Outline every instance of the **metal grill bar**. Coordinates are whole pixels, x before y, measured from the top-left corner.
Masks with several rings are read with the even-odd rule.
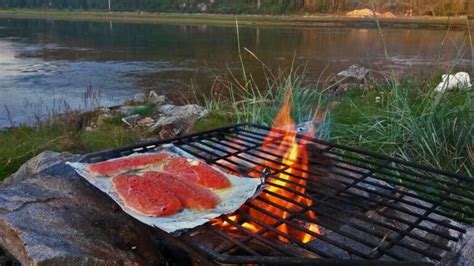
[[[363,243],[372,248],[375,248],[376,246],[364,240],[352,235],[345,233],[327,225],[325,227],[341,234],[342,235],[355,240],[361,243]],[[267,182],[271,185],[277,187],[287,190],[295,194],[308,197],[318,203],[329,205],[329,204],[325,202],[300,193],[296,191],[283,186],[281,186],[271,182]],[[419,240],[427,243],[442,249],[448,250],[446,246],[439,245],[435,242],[427,240],[415,235],[408,233],[410,232],[405,232],[401,235],[408,235]],[[401,246],[415,250],[420,253],[432,258],[440,259],[440,256],[436,254],[431,254],[421,249],[402,243],[400,243]],[[348,224],[362,231],[378,236],[382,239],[384,236],[377,233],[373,231],[365,230],[361,227],[349,222],[345,222]],[[286,198],[267,190],[264,190],[265,193],[271,194],[282,199],[299,205],[302,207],[307,207],[290,199]],[[396,232],[402,232],[390,225],[379,223],[384,226],[390,228]],[[355,254],[359,253],[350,248],[337,246],[351,252]],[[259,198],[260,200],[265,201],[269,204],[279,208],[283,208],[283,207]],[[389,252],[386,254],[397,259],[403,260],[403,259]],[[396,244],[398,240],[387,239],[387,241]],[[321,225],[317,220],[308,219],[313,223]],[[290,181],[285,181],[288,183],[291,183],[295,185],[301,185]],[[272,177],[279,180],[284,181],[284,180],[272,175]],[[342,221],[333,217],[331,218],[340,222]],[[255,208],[255,205],[249,204],[248,205]],[[314,208],[309,208],[314,211],[318,210]],[[368,219],[364,220],[371,222],[375,222]],[[418,224],[409,224],[414,227]],[[370,257],[364,256],[360,256],[367,259]],[[437,231],[431,231],[434,233],[438,233]],[[312,234],[309,230],[306,232]],[[336,206],[332,205],[332,207],[337,208]],[[321,236],[313,235],[316,237],[320,237]],[[379,248],[380,251],[384,249]],[[284,172],[287,174],[291,175],[291,174]]]
[[[412,186],[407,186],[406,183],[401,182],[379,176],[375,176],[371,175],[372,176],[380,180],[381,180],[410,188]],[[439,203],[439,205],[450,209],[454,209],[474,216],[473,212],[462,210],[447,204]],[[434,192],[430,192],[420,191],[420,189],[415,187],[414,190],[429,194],[432,196],[437,197],[439,201],[446,201],[447,198],[443,198]],[[408,192],[404,192],[408,196],[419,199],[425,201],[433,201],[431,200],[413,193]],[[344,170],[348,170],[352,172],[365,175],[366,173],[359,171],[355,169],[350,169],[346,167],[339,165],[334,165],[334,167],[343,169]],[[443,212],[439,210],[435,210],[432,212],[455,219],[463,219],[450,214]],[[471,203],[454,198],[448,199],[458,203],[459,204],[469,205],[474,207],[474,203]],[[326,157],[327,159],[331,159],[336,162],[344,163],[348,163],[348,161],[330,157]],[[334,172],[345,177],[352,179],[355,179],[345,174]],[[416,203],[408,201],[404,201],[404,203],[411,205]],[[372,168],[368,168],[365,170],[372,171],[377,171],[377,169]],[[260,149],[256,148],[255,151],[266,153]],[[259,156],[254,152],[248,152],[255,156]],[[463,221],[467,223],[472,222],[465,219]],[[360,180],[360,182],[364,183],[368,181]],[[427,186],[428,184],[424,183],[423,185]],[[418,207],[425,208],[425,207],[418,206]],[[254,143],[254,141],[248,141]],[[382,186],[377,184],[376,186]],[[401,193],[403,191],[397,191]],[[340,155],[339,153],[335,155]]]
[[[452,187],[462,188],[459,184],[459,179],[455,182],[451,182],[439,179],[435,179],[431,176],[421,175],[423,174],[418,174],[417,176],[422,179],[429,179],[449,186],[450,188],[440,186],[435,183],[429,183],[418,180],[411,179],[405,178],[407,181],[419,184],[419,185],[428,186],[439,189],[444,190],[449,189]],[[378,167],[403,172],[410,175],[410,171],[405,170],[402,168],[395,168],[388,165],[391,161],[386,161],[382,164],[376,162],[372,162],[359,158],[331,151],[328,151],[327,153],[360,161],[366,163],[372,164]],[[397,176],[393,176],[393,174],[378,169],[352,164],[354,165],[363,168],[370,171],[388,175],[393,177],[398,178],[404,179],[403,177]],[[461,204],[465,204],[474,207],[474,202],[469,202],[460,200],[456,198],[452,198],[451,200]],[[470,199],[474,199],[474,196],[470,196],[469,194],[458,195]],[[338,161],[342,163],[348,163],[348,161],[341,160],[333,157],[333,160]],[[254,132],[252,133],[256,135],[262,137],[262,133]],[[428,193],[434,196],[439,196],[433,193]],[[414,189],[420,191],[416,186]],[[259,139],[263,141],[263,137]],[[405,183],[401,185],[407,186]],[[377,178],[382,179],[382,176]],[[445,206],[450,208],[452,206]],[[471,211],[470,214],[474,215]],[[287,144],[286,147],[290,147]],[[383,180],[387,182],[387,179]],[[468,181],[467,179],[462,181]],[[422,191],[426,194],[427,192]],[[250,131],[244,130],[246,132]]]
[[[342,184],[349,184],[345,189],[342,189],[342,192],[347,189],[351,187],[355,187],[368,192],[372,192],[371,190],[356,185],[357,181],[364,182],[360,179],[356,179],[353,177],[349,177],[355,181],[351,184],[341,181]],[[387,198],[400,200],[400,201],[410,205],[414,203],[406,200],[397,199],[399,198],[393,196],[387,195]],[[246,158],[237,155],[234,157],[241,159],[250,163],[254,163],[254,162]],[[412,214],[417,215],[410,211],[396,207],[400,211],[406,212],[408,214]],[[416,207],[428,210],[428,208],[419,204],[414,206]],[[427,219],[435,223],[441,223],[440,221],[432,219],[428,217]],[[279,161],[272,160],[266,159],[268,161],[282,165]],[[257,154],[251,153],[255,158],[261,158],[265,159]],[[384,196],[384,194],[375,191],[372,193]],[[452,240],[456,240],[449,236],[443,235],[443,237],[446,237]],[[359,195],[354,193],[349,193],[354,196],[359,197]],[[392,218],[396,219],[398,218],[392,216],[392,217],[388,216],[387,218]],[[450,229],[462,229],[457,227],[453,227]],[[304,171],[306,170],[296,168],[296,170]],[[264,166],[263,164],[259,164],[255,164],[259,166]],[[292,175],[293,177],[298,178],[298,176]],[[397,219],[403,223],[403,220]],[[219,149],[218,147],[214,147],[212,148]],[[418,228],[423,229],[423,226]],[[311,174],[310,172],[306,171],[307,173]],[[435,231],[429,230],[433,233]],[[207,151],[200,148],[203,151]],[[275,168],[271,170],[276,170]],[[278,157],[281,158],[281,156]],[[196,142],[199,143],[201,142]],[[208,146],[210,145],[205,145]],[[197,146],[192,146],[195,147]],[[257,150],[260,151],[262,150]],[[321,184],[324,185],[326,184]]]
[[[388,166],[383,166],[386,168],[406,173],[406,174],[413,175],[426,179],[431,179],[438,182],[445,183],[448,185],[452,185],[457,186],[458,182],[454,182],[450,183],[449,181],[443,180],[435,179],[431,176],[425,175],[401,168],[396,168]],[[239,129],[239,135],[246,136],[251,138],[255,138],[255,136],[259,136],[262,141],[266,135],[259,132],[251,131],[244,129]],[[368,161],[363,159],[359,157],[349,157],[352,159],[379,166],[382,166],[375,161]],[[474,180],[470,179],[466,179],[466,177],[460,176],[460,178],[455,180],[461,180],[467,182],[474,183]],[[310,141],[317,143],[322,142],[316,139],[310,139]],[[382,160],[397,162],[390,157],[387,159]],[[349,156],[342,154],[334,153],[332,154],[338,155]],[[304,136],[300,138],[305,139]],[[329,150],[325,151],[329,153]],[[418,165],[417,168],[421,168]],[[283,131],[275,130],[281,132]],[[453,173],[448,173],[451,175]]]
[[[440,256],[436,254],[432,254],[428,253],[423,250],[419,249],[416,247],[410,246],[402,243],[401,246],[405,247],[410,248],[419,252],[419,253],[435,259],[440,259]],[[356,251],[353,249],[348,247],[340,246],[336,244],[335,246],[350,252],[357,255],[360,255],[360,252]],[[269,183],[272,185],[284,189],[291,191],[293,193],[298,194],[304,196],[306,196],[302,194],[297,192],[286,187],[280,186],[273,183]],[[200,147],[194,144],[189,144],[189,146],[193,147],[202,151],[205,151],[210,152],[207,150],[203,149]],[[356,237],[346,234],[343,233],[341,234],[352,239],[354,239],[362,243],[363,242],[359,239],[355,239]],[[424,241],[436,246],[437,245],[433,242],[428,241],[425,239],[417,238]],[[368,257],[364,255],[360,257],[368,259],[370,257]],[[410,224],[410,226],[415,226],[418,224]],[[320,224],[316,221],[310,221],[318,224]],[[300,185],[297,183],[293,183],[292,184],[296,185]],[[388,239],[389,242],[392,242],[392,239]],[[226,159],[224,160],[231,162],[230,160]],[[310,230],[306,232],[311,234]],[[191,150],[186,150],[186,149],[182,147],[184,149],[189,152]],[[292,181],[287,181],[285,182],[291,183],[291,182]],[[444,247],[442,248],[446,249],[448,248]],[[253,205],[248,204],[252,207]],[[286,173],[287,174],[291,175],[292,174]],[[268,201],[267,203],[271,205]],[[324,239],[322,238],[322,240],[326,240]],[[291,223],[288,224],[292,225]],[[262,166],[264,165],[259,165]],[[288,200],[290,199],[285,199]],[[274,206],[277,207],[279,206]],[[334,228],[329,228],[332,229]]]
[[[238,247],[252,255],[257,256],[261,256],[260,254],[253,250],[249,248],[242,242],[233,238],[227,236],[225,232],[223,232],[217,228],[213,226],[207,226],[208,229],[219,235],[223,238],[229,242],[234,244],[238,246]],[[233,245],[229,246],[232,247],[232,246]]]
[[[330,259],[339,259],[337,250],[364,260],[337,260],[338,264],[370,265],[372,260],[381,259],[388,265],[402,265],[404,261],[418,261],[425,257],[439,261],[449,248],[446,242],[459,240],[465,230],[463,226],[454,222],[446,224],[445,219],[450,218],[469,223],[474,220],[474,194],[466,192],[465,186],[474,186],[474,178],[417,165],[413,163],[363,150],[323,141],[300,135],[296,136],[298,143],[314,146],[314,157],[309,157],[308,168],[300,167],[298,163],[291,166],[283,161],[283,154],[275,152],[275,148],[291,148],[284,135],[286,131],[269,129],[260,125],[241,124],[161,141],[157,141],[88,155],[81,161],[93,162],[127,155],[134,152],[150,151],[164,143],[172,143],[189,153],[221,168],[239,174],[260,176],[262,169],[270,170],[267,181],[259,196],[248,202],[234,214],[239,218],[234,220],[225,215],[219,218],[233,227],[226,229],[208,224],[189,231],[174,239],[179,246],[196,255],[202,252],[203,258],[224,263],[318,263],[322,265],[336,262]],[[278,230],[284,224],[293,231],[305,233],[314,237],[314,241],[306,244],[289,233]],[[213,234],[222,243],[216,247],[198,239]],[[270,187],[309,200],[311,206],[274,191]],[[274,220],[271,225],[249,214],[250,209]],[[320,233],[310,230],[300,222],[318,225],[324,231]],[[268,206],[288,214],[284,219],[261,206]],[[245,227],[245,222],[257,225],[259,229],[255,232]],[[274,240],[272,236],[285,238],[290,244]],[[253,245],[263,246],[266,250],[259,250]],[[291,180],[282,179],[281,175],[290,176]],[[309,214],[315,213],[318,219]]]
[[[316,237],[321,240],[325,241],[337,247],[347,251],[353,254],[355,254],[362,258],[369,259],[369,257],[358,251],[346,246],[341,245],[338,243],[326,238],[325,237],[320,235],[316,235],[312,232],[297,225],[296,225],[290,221],[283,221],[280,223],[278,223],[273,226],[276,227],[283,223],[285,223],[291,226],[301,230]],[[265,214],[274,218],[278,219],[278,216],[276,216],[268,212],[264,211]],[[197,149],[200,149],[200,147],[193,144],[187,144],[190,146]],[[183,147],[180,147],[184,150],[190,153],[195,153],[191,150],[187,149]],[[193,155],[203,158],[202,155],[196,153]],[[255,208],[255,206],[250,203],[246,205]],[[227,158],[223,160],[229,161],[228,158]],[[228,222],[231,220],[227,219],[225,220]],[[298,241],[293,241],[294,243],[298,243]],[[320,251],[316,251],[315,253],[320,253]],[[267,231],[263,231],[260,233],[264,233]],[[204,151],[210,152],[206,150],[205,150],[201,150]],[[232,224],[236,224],[233,221]],[[248,231],[244,229],[247,233]],[[232,170],[231,168],[228,169]],[[222,166],[224,165],[219,165]]]

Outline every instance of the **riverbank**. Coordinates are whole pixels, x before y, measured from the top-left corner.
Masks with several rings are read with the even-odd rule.
[[[125,146],[157,138],[171,138],[190,131],[195,121],[205,117],[209,113],[202,107],[195,104],[175,105],[163,95],[157,95],[153,90],[148,95],[140,94],[118,106],[106,107],[98,107],[91,111],[72,110],[65,113],[52,115],[48,119],[37,122],[34,126],[22,125],[0,130],[0,181],[14,172],[25,162],[43,151],[47,150],[85,154],[91,152]]]
[[[235,25],[235,21],[238,20],[240,25],[277,26],[320,27],[353,27],[370,28],[377,27],[373,18],[358,18],[334,15],[235,15],[213,14],[189,14],[167,13],[131,12],[114,12],[92,11],[62,10],[40,9],[5,9],[0,11],[0,18],[42,19],[59,20],[82,21],[109,21],[120,22],[153,23],[194,24]],[[410,17],[400,16],[398,17],[383,17],[379,18],[381,26],[387,28],[427,28],[444,29],[448,28],[457,29],[465,29],[470,24],[474,24],[467,16],[453,17],[434,17],[428,16]]]
[[[172,137],[177,134],[200,131],[240,122],[249,122],[271,125],[288,92],[292,91],[294,110],[293,116],[298,124],[315,118],[318,138],[368,149],[414,162],[471,176],[474,175],[474,140],[473,111],[474,90],[455,90],[444,93],[434,92],[435,85],[440,81],[439,77],[429,81],[406,80],[381,83],[349,83],[337,81],[322,89],[302,86],[302,76],[291,73],[274,80],[274,88],[264,91],[260,90],[251,79],[246,82],[229,80],[223,85],[221,94],[198,100],[205,108],[195,106],[171,107],[163,96],[153,96],[154,101],[147,100],[132,101],[120,107],[108,108],[99,108],[91,112],[74,112],[56,117],[32,127],[22,126],[0,132],[0,181],[16,171],[27,160],[46,150],[62,152],[85,153],[124,146],[152,139]],[[185,113],[190,114],[191,120],[182,117]]]

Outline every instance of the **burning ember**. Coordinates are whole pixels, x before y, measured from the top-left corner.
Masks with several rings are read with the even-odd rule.
[[[263,192],[256,198],[249,202],[250,207],[236,214],[228,216],[222,219],[215,219],[212,224],[228,230],[236,230],[238,225],[254,233],[261,233],[265,236],[277,239],[284,243],[288,243],[291,239],[295,239],[303,243],[307,243],[315,239],[314,234],[319,234],[319,229],[316,224],[303,222],[297,219],[295,213],[302,215],[308,220],[313,220],[317,218],[314,212],[308,209],[312,206],[312,201],[304,196],[308,177],[308,163],[307,144],[303,141],[298,142],[296,134],[297,128],[295,123],[291,116],[291,107],[292,97],[290,90],[283,105],[273,123],[272,129],[263,141],[262,149],[280,156],[268,160],[263,160],[250,175],[254,177],[261,177],[263,172],[270,171],[266,179]],[[281,222],[291,220],[298,225],[299,229]],[[306,134],[313,137],[316,130],[309,128]],[[267,228],[277,228],[272,230],[264,232]],[[286,132],[282,138],[281,129]],[[252,217],[252,222],[244,217]]]

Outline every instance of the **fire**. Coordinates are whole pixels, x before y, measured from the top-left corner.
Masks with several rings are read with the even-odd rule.
[[[264,166],[258,166],[255,170],[259,173],[263,172],[265,168],[269,168],[272,174],[266,179],[266,187],[264,192],[260,194],[258,198],[251,201],[250,205],[256,206],[256,208],[249,208],[246,214],[259,222],[247,221],[241,222],[242,227],[252,232],[256,233],[264,229],[263,225],[276,226],[277,232],[268,231],[264,235],[269,237],[273,237],[287,244],[290,238],[299,240],[305,244],[315,239],[313,234],[320,234],[319,229],[317,225],[313,223],[301,225],[297,228],[286,223],[276,224],[280,220],[298,218],[298,213],[302,213],[306,217],[313,219],[317,218],[314,212],[307,210],[312,205],[312,201],[308,198],[304,196],[308,175],[308,156],[305,142],[298,142],[296,136],[296,125],[291,116],[291,108],[292,96],[290,90],[283,104],[283,105],[273,123],[271,130],[264,140],[263,144],[263,148],[271,154],[276,154],[281,163],[274,163],[267,160],[263,162]],[[230,230],[235,230],[236,226],[224,220],[217,219],[213,221],[213,225]],[[226,218],[235,224],[241,221],[239,215],[235,214]],[[284,130],[286,132],[282,138],[278,130]],[[314,134],[314,130],[310,129],[311,134]],[[314,233],[309,235],[308,231]]]

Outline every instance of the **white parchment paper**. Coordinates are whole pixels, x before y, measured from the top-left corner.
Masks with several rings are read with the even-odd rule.
[[[87,171],[87,164],[81,163],[75,163],[67,162],[75,171],[93,185],[111,197],[127,214],[144,223],[151,226],[157,227],[169,233],[179,230],[193,228],[208,222],[209,219],[215,218],[223,214],[231,213],[238,209],[250,198],[255,194],[257,189],[261,182],[258,178],[245,178],[232,175],[225,173],[214,167],[213,168],[224,174],[232,184],[231,188],[212,191],[222,200],[215,209],[204,212],[186,209],[172,215],[164,217],[151,217],[143,215],[126,206],[120,198],[113,187],[110,177],[98,176]],[[179,156],[195,159],[193,156],[181,150],[173,145],[163,145],[157,152],[162,151],[166,151]],[[154,167],[138,171],[138,173],[146,171],[153,170]],[[144,155],[144,153],[134,154],[128,156]]]

